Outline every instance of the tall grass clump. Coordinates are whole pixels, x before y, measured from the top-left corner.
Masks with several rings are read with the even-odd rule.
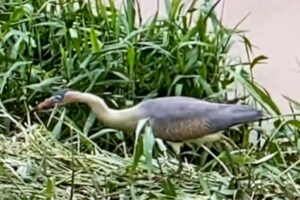
[[[1,58],[1,79],[0,90],[3,107],[7,109],[12,115],[21,116],[26,113],[25,108],[33,105],[59,88],[66,87],[83,91],[90,92],[103,96],[112,107],[123,107],[150,97],[172,95],[183,95],[196,97],[201,99],[210,97],[217,101],[225,101],[226,93],[229,85],[238,82],[234,72],[236,67],[243,63],[233,61],[228,55],[232,42],[231,38],[238,35],[235,30],[226,29],[217,17],[214,10],[215,4],[207,2],[196,8],[194,1],[187,5],[180,1],[166,1],[167,15],[166,19],[160,19],[157,12],[148,22],[141,25],[137,22],[140,14],[135,1],[127,0],[122,13],[116,7],[113,0],[105,4],[100,1],[95,1],[96,5],[81,1],[74,3],[70,1],[28,1],[21,3],[15,0],[2,5],[0,54]],[[78,125],[82,125],[89,114],[83,108],[74,108],[66,111]]]
[[[81,199],[120,198],[124,195],[137,199],[160,198],[192,198],[196,197],[233,198],[239,199],[243,198],[294,197],[299,196],[298,178],[299,142],[298,131],[300,124],[296,116],[282,117],[280,111],[265,89],[256,83],[251,70],[267,58],[262,55],[254,56],[252,43],[238,27],[228,28],[224,26],[214,10],[220,2],[193,0],[185,3],[179,0],[166,0],[166,17],[162,19],[157,11],[148,21],[142,21],[138,0],[125,0],[121,10],[116,6],[115,1],[60,1],[30,0],[25,1],[11,0],[0,4],[0,130],[1,134],[0,189],[9,198],[22,197],[31,199],[76,198]],[[170,174],[176,163],[166,151],[163,144],[155,143],[150,130],[146,128],[143,140],[135,139],[131,136],[98,123],[93,113],[85,105],[69,105],[65,108],[43,113],[31,113],[31,108],[59,89],[66,87],[95,94],[104,98],[110,107],[123,108],[149,98],[164,96],[184,95],[219,102],[236,102],[247,103],[262,109],[274,119],[265,121],[267,128],[258,124],[233,129],[227,132],[229,146],[216,145],[211,149],[203,147],[185,151],[187,160],[180,180]],[[239,40],[243,42],[247,55],[247,61],[230,57],[230,51]],[[289,99],[295,112],[300,105],[297,101]],[[253,143],[248,140],[254,135],[256,138]],[[155,146],[154,151],[147,151]],[[157,158],[152,160],[152,153]]]

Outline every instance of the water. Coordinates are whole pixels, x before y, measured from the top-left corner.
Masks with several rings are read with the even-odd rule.
[[[282,96],[282,94],[290,97],[300,102],[300,93],[299,89],[300,83],[300,66],[298,66],[296,59],[298,57],[300,62],[300,14],[299,10],[300,6],[300,1],[294,0],[285,1],[283,0],[266,0],[262,1],[258,0],[245,1],[235,0],[225,1],[225,7],[224,22],[226,25],[233,26],[241,19],[249,13],[251,14],[242,24],[240,27],[250,31],[247,35],[255,45],[260,48],[254,51],[257,54],[263,54],[269,57],[268,63],[256,67],[254,73],[256,80],[268,90],[272,97],[284,113],[290,112],[287,101]],[[235,52],[240,52],[238,47]]]

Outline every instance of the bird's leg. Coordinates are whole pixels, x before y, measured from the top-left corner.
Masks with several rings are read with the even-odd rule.
[[[176,174],[180,174],[183,168],[183,166],[182,162],[183,162],[180,154],[177,154],[178,166],[178,170],[177,168]]]
[[[180,174],[183,168],[183,166],[181,156],[180,154],[182,143],[178,143],[168,142],[168,143],[173,149],[175,153],[176,157],[178,161],[178,170],[177,168],[176,174]]]
[[[229,138],[224,135],[222,135],[222,137],[220,141],[226,146],[224,147],[230,148],[228,149],[233,148],[238,149],[238,146]]]
[[[173,149],[176,154],[176,155],[180,155],[180,154],[182,143],[176,143],[168,142],[169,144]]]

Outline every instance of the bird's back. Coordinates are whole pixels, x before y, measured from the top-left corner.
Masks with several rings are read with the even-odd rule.
[[[164,97],[143,102],[139,106],[146,117],[150,118],[150,121],[154,131],[155,136],[168,141],[179,142],[195,139],[209,134],[218,132],[235,125],[243,123],[248,123],[259,119],[262,115],[260,111],[244,106],[239,105],[223,104],[213,103],[204,101],[189,97]]]

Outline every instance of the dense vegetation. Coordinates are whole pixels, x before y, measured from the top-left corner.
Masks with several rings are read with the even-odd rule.
[[[201,198],[212,197],[216,199],[231,198],[242,199],[275,197],[282,198],[294,198],[300,195],[299,186],[299,156],[300,146],[298,134],[300,123],[293,115],[281,117],[279,109],[265,90],[254,81],[251,70],[267,58],[263,55],[253,56],[253,47],[250,41],[238,27],[230,28],[224,27],[215,12],[215,7],[221,5],[207,1],[201,5],[195,0],[185,5],[180,0],[166,1],[167,15],[166,19],[161,19],[157,13],[146,22],[141,20],[138,2],[131,0],[127,0],[122,12],[117,9],[113,0],[104,5],[100,0],[95,4],[86,2],[31,0],[23,1],[11,0],[0,3],[0,76],[1,134],[0,190],[3,199],[76,199],[106,199],[128,197],[139,199],[158,198]],[[78,104],[56,109],[52,112],[38,113],[29,112],[33,106],[59,89],[65,87],[94,93],[104,98],[111,108],[124,108],[148,98],[171,95],[186,95],[217,102],[244,103],[264,109],[265,113],[275,118],[263,122],[230,130],[225,133],[228,138],[228,145],[210,144],[205,147],[186,148],[182,156],[187,160],[181,175],[174,176],[177,161],[166,145],[155,141],[149,128],[137,130],[137,135],[145,132],[144,136],[136,137],[104,126],[97,121],[87,106]],[[246,61],[236,58],[230,57],[229,53],[233,45],[240,41],[244,43],[248,57]],[[298,102],[290,99],[292,112],[300,106]]]

